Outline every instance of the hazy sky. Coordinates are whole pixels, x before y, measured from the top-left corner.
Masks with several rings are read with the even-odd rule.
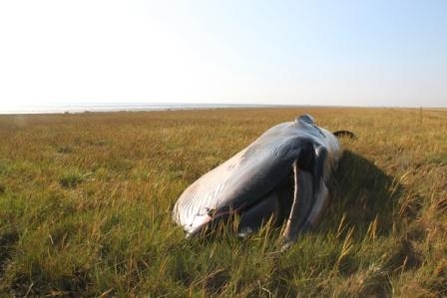
[[[0,108],[33,103],[52,104],[63,102],[162,102],[295,104],[314,105],[418,106],[447,106],[447,1],[392,1],[334,1],[228,1],[167,1],[60,1],[11,1],[0,1]]]

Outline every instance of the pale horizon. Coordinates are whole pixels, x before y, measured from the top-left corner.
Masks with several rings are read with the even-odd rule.
[[[316,106],[405,107],[447,107],[447,19],[444,15],[447,5],[445,1],[327,1],[315,1],[214,1],[78,1],[74,2],[50,1],[5,1],[0,3],[0,112],[33,105],[49,106],[87,104],[243,104]]]

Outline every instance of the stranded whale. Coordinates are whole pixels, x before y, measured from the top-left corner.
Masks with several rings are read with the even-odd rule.
[[[277,225],[286,222],[283,236],[286,248],[296,241],[299,231],[305,231],[315,226],[328,203],[328,182],[342,155],[342,150],[337,136],[355,136],[350,132],[345,130],[333,133],[316,125],[313,118],[307,114],[299,117],[294,121],[279,124],[269,129],[251,144],[225,162],[202,176],[186,189],[175,204],[172,214],[175,222],[183,227],[188,237],[208,229],[215,227],[217,223],[227,219],[236,213],[240,218],[238,229],[238,236],[243,237],[257,230],[272,217]]]

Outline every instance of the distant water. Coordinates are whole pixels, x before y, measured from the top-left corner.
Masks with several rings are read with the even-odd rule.
[[[267,105],[233,104],[184,104],[174,103],[166,104],[162,103],[158,104],[148,103],[59,103],[55,104],[33,104],[16,106],[12,105],[8,106],[0,106],[0,114],[51,114],[72,113],[95,112],[106,112],[129,111],[146,111],[169,110],[200,109],[227,108],[258,107],[272,107]]]

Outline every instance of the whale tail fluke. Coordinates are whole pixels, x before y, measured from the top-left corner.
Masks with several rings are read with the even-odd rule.
[[[338,130],[340,131],[336,131],[332,133],[338,138],[343,137],[348,137],[352,139],[356,139],[357,138],[355,134],[353,132],[346,130]]]

